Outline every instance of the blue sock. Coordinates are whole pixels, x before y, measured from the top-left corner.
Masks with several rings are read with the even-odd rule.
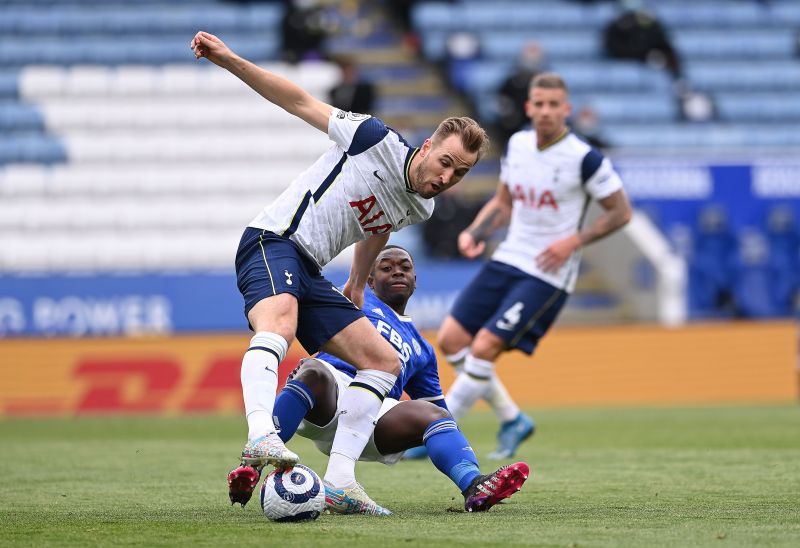
[[[476,457],[467,440],[459,430],[453,419],[447,418],[432,422],[427,428],[423,436],[423,441],[427,449],[431,460],[438,469],[449,477],[459,488],[463,492],[480,473]]]
[[[315,406],[315,398],[307,385],[297,380],[292,380],[286,384],[277,397],[273,410],[273,418],[275,425],[279,430],[279,436],[284,443],[292,438],[304,417]]]

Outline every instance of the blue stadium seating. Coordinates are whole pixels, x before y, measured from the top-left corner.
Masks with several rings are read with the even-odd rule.
[[[586,95],[573,94],[572,99],[574,107],[589,106],[598,113],[601,119],[609,123],[626,122],[655,123],[672,122],[678,118],[678,105],[670,92],[644,94],[627,92],[629,93],[593,93]]]
[[[800,63],[796,59],[762,60],[755,62],[751,60],[698,60],[690,59],[684,65],[688,80],[697,88],[710,91],[783,91],[800,90]]]
[[[780,265],[772,262],[773,250],[766,235],[755,227],[747,227],[740,235],[739,249],[734,272],[734,297],[738,314],[745,317],[760,318],[787,316],[792,313],[797,286],[793,274],[782,269]]]
[[[44,131],[44,121],[41,112],[33,106],[14,102],[0,102],[0,131],[7,135],[13,132],[19,132]]]
[[[11,162],[26,163],[35,163],[50,164],[64,162],[66,158],[66,151],[64,146],[58,139],[35,133],[25,132],[10,138],[0,138],[0,165]]]
[[[0,100],[5,100],[16,99],[18,95],[19,77],[19,71],[12,69],[0,69]]]
[[[93,35],[77,37],[59,36],[20,36],[0,38],[0,65],[5,67],[39,64],[70,65],[75,64],[102,64],[106,65],[127,64],[161,64],[182,62],[186,63],[194,61],[194,57],[188,53],[188,41],[185,33],[179,34],[144,34],[136,37],[135,47],[126,39],[111,35]],[[279,46],[278,37],[259,32],[257,33],[239,33],[226,38],[226,42],[244,56],[256,60],[263,60],[276,57]]]
[[[0,164],[19,162],[35,162],[50,163],[62,161],[66,158],[65,148],[55,136],[48,136],[41,112],[29,105],[20,103],[20,70],[29,65],[157,65],[195,62],[188,48],[190,33],[202,28],[225,35],[226,42],[244,56],[255,61],[274,59],[279,51],[279,35],[269,30],[278,27],[285,7],[279,2],[234,3],[215,0],[144,0],[133,3],[122,0],[0,0],[0,154]]]
[[[776,0],[767,4],[746,0],[732,0],[723,4],[715,0],[665,0],[648,4],[667,27],[679,52],[689,88],[707,92],[717,102],[718,121],[694,126],[681,123],[675,102],[664,98],[674,87],[669,73],[640,64],[603,58],[602,29],[619,11],[612,2],[581,3],[558,0],[546,3],[505,0],[497,3],[464,0],[452,2],[423,3],[414,10],[413,21],[421,35],[423,53],[431,59],[447,63],[451,85],[471,98],[480,117],[490,123],[498,116],[494,93],[512,69],[524,45],[535,40],[543,48],[549,67],[565,76],[575,99],[584,104],[595,103],[604,129],[613,145],[632,148],[739,147],[797,146],[796,130],[790,125],[798,119],[797,95],[800,91],[800,63],[798,59],[797,27],[800,21],[800,2]],[[454,32],[472,32],[481,45],[476,59],[447,60],[447,40]],[[768,128],[758,127],[757,122],[775,123]],[[606,94],[619,93],[619,99],[606,98]]]
[[[616,147],[633,149],[640,148],[663,152],[686,150],[690,148],[699,149],[744,149],[755,146],[770,147],[800,147],[800,134],[795,123],[765,125],[761,124],[735,124],[729,125],[717,123],[702,124],[676,123],[648,124],[604,124],[603,128]]]
[[[779,122],[788,123],[793,121],[800,122],[800,101],[788,96],[784,93],[773,91],[768,93],[717,92],[714,96],[717,109],[722,120],[734,122]]]
[[[549,3],[546,7],[540,4],[502,1],[487,3],[466,3],[454,6],[450,3],[422,3],[413,13],[414,26],[425,33],[436,30],[457,30],[476,31],[492,29],[506,30],[511,29],[533,32],[541,30],[545,31],[574,29],[599,28],[612,18],[615,12],[613,5],[601,3],[590,5],[583,5],[572,3]]]
[[[763,28],[777,23],[774,17],[754,0],[726,1],[723,8],[718,2],[654,2],[649,5],[663,24],[674,29],[697,27],[727,27],[739,29],[744,28]]]
[[[487,30],[477,33],[482,57],[489,59],[515,60],[526,43],[536,41],[546,50],[548,59],[554,60],[565,59],[589,59],[599,57],[600,48],[599,35],[582,31],[541,31],[535,32],[530,30],[516,31]],[[433,31],[426,35],[423,44],[423,50],[426,56],[435,60],[445,60],[447,53],[446,43],[452,32],[446,31]]]
[[[113,34],[117,35],[124,34],[191,33],[200,28],[211,28],[216,33],[250,31],[263,33],[267,29],[273,28],[279,23],[283,10],[279,4],[257,3],[244,7],[227,4],[211,4],[203,6],[184,5],[146,5],[114,2],[76,7],[73,2],[65,4],[56,4],[45,10],[27,5],[16,5],[3,8],[3,16],[0,20],[0,30],[4,36]]]
[[[681,56],[691,59],[721,59],[725,60],[736,59],[790,59],[796,54],[796,38],[794,29],[787,27],[785,28],[759,29],[715,29],[690,30],[680,29],[672,31],[672,37],[675,47]]]

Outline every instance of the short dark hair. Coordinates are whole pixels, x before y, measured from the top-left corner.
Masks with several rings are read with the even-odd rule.
[[[388,244],[381,249],[378,255],[379,257],[382,252],[392,249],[398,249],[405,252],[410,258],[413,266],[414,260],[409,251],[401,246],[398,245]],[[372,266],[371,271],[370,269],[370,274],[374,273],[376,265],[378,264],[378,259],[376,256],[376,259]]]
[[[568,94],[569,92],[567,85],[563,78],[559,74],[551,72],[537,74],[531,80],[529,86],[529,91],[535,88],[554,89],[561,89]]]
[[[381,252],[384,251],[391,249],[399,249],[406,252],[410,256],[411,256],[409,251],[401,246],[392,244],[388,244],[381,249]]]
[[[471,153],[477,153],[479,161],[488,150],[490,141],[486,132],[473,118],[465,117],[450,117],[441,122],[433,134],[431,140],[437,143],[454,134],[460,135],[461,139],[461,143],[465,150]]]

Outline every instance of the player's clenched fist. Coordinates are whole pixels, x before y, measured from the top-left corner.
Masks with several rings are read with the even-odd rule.
[[[214,35],[200,30],[193,38],[190,43],[190,47],[193,51],[197,59],[204,57],[216,64],[221,66],[228,61],[232,54],[231,50],[226,46],[224,42]]]
[[[474,236],[470,232],[465,230],[460,233],[458,239],[458,245],[459,251],[464,257],[472,259],[478,257],[485,249],[485,241],[476,241]]]

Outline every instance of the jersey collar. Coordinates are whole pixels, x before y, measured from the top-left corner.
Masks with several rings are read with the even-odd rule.
[[[412,323],[413,319],[409,316],[406,315],[402,315],[393,310],[392,308],[387,306],[391,312],[395,314],[395,315],[401,322]]]
[[[409,175],[411,164],[413,159],[419,151],[419,148],[414,148],[409,150],[406,157],[404,164],[404,180],[406,192],[414,194],[418,194],[413,188],[410,182]]]
[[[564,139],[570,132],[569,128],[565,128],[559,136],[552,140],[546,143],[542,146],[538,146],[537,142],[537,147],[540,152],[550,148]],[[534,137],[536,138],[535,130],[534,132]]]

